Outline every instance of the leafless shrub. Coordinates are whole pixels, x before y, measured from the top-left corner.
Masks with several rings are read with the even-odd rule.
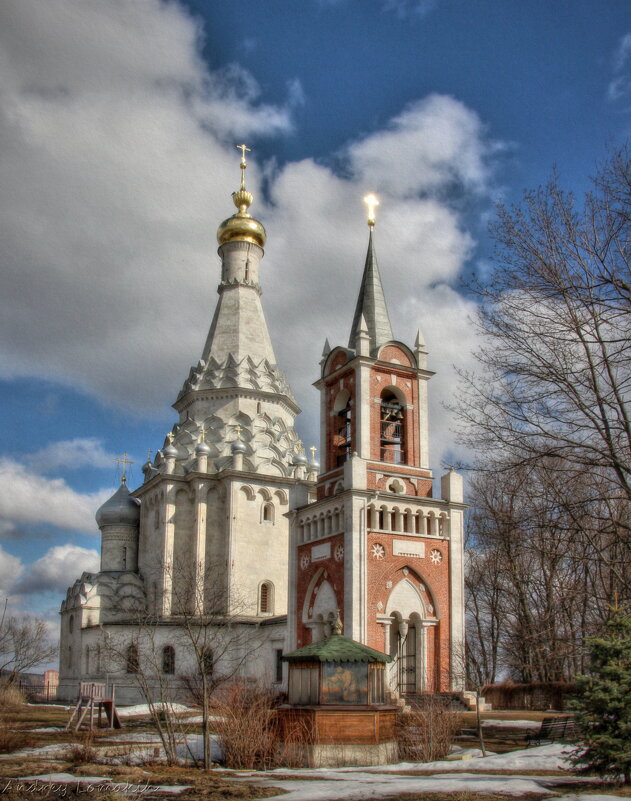
[[[449,709],[449,702],[442,698],[428,695],[419,699],[411,710],[400,714],[398,719],[397,734],[399,746],[399,755],[402,760],[426,762],[440,760],[448,754],[456,732],[461,726],[460,716]]]
[[[79,764],[92,763],[97,760],[97,752],[94,746],[94,737],[93,733],[88,731],[81,738],[79,742],[71,744],[68,749],[67,756],[68,760],[75,765]]]
[[[212,713],[214,717],[214,726],[224,753],[224,763],[226,767],[238,769],[267,769],[275,767],[307,767],[311,765],[310,745],[314,742],[308,721],[298,717],[285,719],[281,728],[277,709],[280,699],[278,695],[256,684],[238,680],[222,687],[213,698]]]
[[[313,756],[311,747],[314,742],[314,732],[307,718],[297,716],[289,717],[284,718],[282,727],[276,726],[274,730],[276,743],[274,752],[276,766],[292,768],[307,767],[313,767]]]
[[[215,697],[212,710],[217,719],[215,725],[224,754],[224,762],[227,767],[238,769],[266,769],[274,766],[275,759],[275,748],[277,740],[275,715],[273,709],[273,694],[258,686],[242,681],[236,681],[221,688]]]

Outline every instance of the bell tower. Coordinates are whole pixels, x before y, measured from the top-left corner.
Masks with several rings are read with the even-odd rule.
[[[461,477],[452,470],[441,478],[441,498],[433,498],[433,477],[429,464],[428,382],[434,373],[427,368],[427,350],[420,330],[412,348],[394,339],[375,251],[374,240],[376,197],[365,197],[368,207],[369,241],[363,274],[347,347],[325,345],[317,387],[320,393],[322,471],[318,478],[316,503],[297,507],[293,518],[290,554],[290,647],[300,647],[327,635],[339,608],[346,636],[393,656],[389,686],[401,694],[459,689],[462,683],[461,663],[464,639],[463,584],[463,489]]]

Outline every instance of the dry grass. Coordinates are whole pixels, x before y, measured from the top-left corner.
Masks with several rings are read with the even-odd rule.
[[[9,712],[13,712],[22,708],[25,704],[26,698],[19,688],[13,685],[4,683],[5,684],[0,684],[0,711],[4,713]]]
[[[424,792],[422,793],[404,793],[386,797],[381,799],[381,801],[422,801],[453,801],[505,801],[512,797],[504,794],[464,792],[445,793],[437,792]],[[527,793],[519,796],[522,801],[541,801],[543,795],[539,794]]]
[[[57,799],[84,799],[87,792],[93,801],[121,801],[127,797],[123,794],[111,791],[88,790],[84,787],[73,787],[66,785],[51,785],[43,783],[27,783],[15,782],[13,787],[6,787],[0,788],[3,801],[23,801],[27,798],[34,801],[57,801]]]
[[[88,763],[93,763],[97,761],[97,752],[94,746],[95,740],[93,732],[88,731],[78,734],[79,741],[68,746],[67,757],[73,766]]]

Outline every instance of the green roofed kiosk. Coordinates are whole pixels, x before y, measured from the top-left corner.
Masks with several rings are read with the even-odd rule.
[[[304,750],[305,763],[321,767],[336,767],[346,765],[375,765],[395,762],[398,758],[395,729],[397,707],[390,702],[386,692],[385,667],[392,657],[341,635],[342,625],[338,615],[332,635],[324,640],[305,646],[282,657],[289,665],[288,704],[279,709],[281,728],[288,746],[292,731],[302,733],[301,743],[296,745]]]

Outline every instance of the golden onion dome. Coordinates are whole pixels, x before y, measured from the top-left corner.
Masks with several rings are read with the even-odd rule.
[[[250,242],[263,247],[266,240],[266,234],[264,226],[249,214],[248,210],[253,200],[252,194],[245,189],[245,173],[246,165],[245,152],[250,149],[243,145],[237,146],[242,152],[241,165],[241,185],[239,190],[232,193],[232,198],[238,212],[222,222],[217,231],[217,238],[219,245],[236,240]]]

